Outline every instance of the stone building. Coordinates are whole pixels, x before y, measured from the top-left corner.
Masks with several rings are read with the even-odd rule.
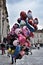
[[[4,37],[6,37],[10,29],[9,28],[9,22],[8,17],[8,13],[6,5],[6,0],[0,0],[0,42],[2,42]]]
[[[34,32],[34,38],[31,38],[32,45],[33,44],[39,43],[43,45],[43,30],[38,30]]]

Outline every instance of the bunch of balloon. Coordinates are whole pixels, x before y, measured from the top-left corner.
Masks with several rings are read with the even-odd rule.
[[[33,11],[29,10],[26,15],[26,12],[22,11],[20,13],[20,18],[17,19],[17,23],[14,24],[12,28],[7,37],[9,45],[10,45],[11,50],[11,56],[17,59],[21,59],[25,54],[28,55],[29,50],[30,46],[31,48],[30,37],[34,37],[34,36],[33,32],[37,30],[38,29],[37,24],[38,26],[38,19],[37,18],[33,19],[32,12]],[[13,49],[15,51],[12,52]]]

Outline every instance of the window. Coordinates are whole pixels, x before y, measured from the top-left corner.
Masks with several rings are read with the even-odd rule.
[[[42,34],[40,34],[40,37],[42,37]]]

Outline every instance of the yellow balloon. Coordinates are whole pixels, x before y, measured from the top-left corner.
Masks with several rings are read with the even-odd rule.
[[[8,51],[9,53],[11,50],[11,48],[9,48]]]
[[[12,50],[12,53],[14,53],[14,50]]]
[[[11,51],[11,48],[9,48],[9,51]]]

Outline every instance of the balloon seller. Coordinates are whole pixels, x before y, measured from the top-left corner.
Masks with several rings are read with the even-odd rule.
[[[14,62],[14,58],[16,60],[17,59],[21,59],[25,54],[28,55],[29,49],[31,47],[30,38],[31,36],[33,39],[34,35],[33,32],[37,30],[38,20],[37,18],[33,19],[32,12],[30,9],[27,13],[27,15],[25,11],[21,11],[20,14],[20,18],[17,19],[17,22],[19,23],[15,23],[12,28],[7,37],[8,43],[10,46],[8,48],[8,53],[11,54],[12,59],[12,63],[11,61],[12,65]]]

